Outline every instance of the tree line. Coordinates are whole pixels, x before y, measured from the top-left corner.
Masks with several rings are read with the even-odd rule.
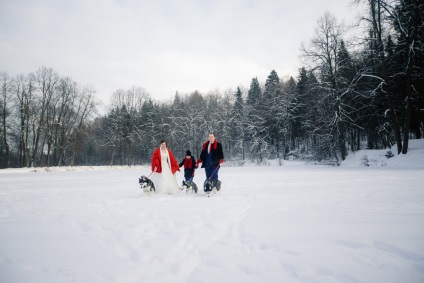
[[[378,149],[396,146],[398,154],[407,154],[409,138],[423,138],[424,124],[424,2],[416,0],[393,1],[363,0],[368,10],[361,20],[364,34],[360,41],[345,38],[348,30],[328,11],[318,20],[314,36],[308,45],[302,45],[303,65],[295,78],[291,77],[283,81],[273,69],[263,84],[255,76],[248,87],[238,87],[234,90],[214,91],[205,94],[197,91],[184,94],[176,93],[171,102],[155,101],[144,88],[134,86],[128,89],[118,89],[112,93],[110,108],[105,115],[97,115],[94,87],[81,86],[70,78],[62,77],[50,68],[42,67],[33,73],[11,77],[6,73],[0,73],[1,86],[0,121],[0,164],[2,168],[13,167],[79,165],[132,165],[149,163],[153,151],[164,137],[177,157],[182,158],[188,148],[196,157],[209,132],[213,132],[223,145],[226,159],[241,164],[249,160],[260,163],[270,159],[300,158],[339,164],[349,153],[363,148]]]

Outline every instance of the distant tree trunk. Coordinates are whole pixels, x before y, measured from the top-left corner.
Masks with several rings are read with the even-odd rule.
[[[52,142],[51,138],[48,138],[47,145],[47,158],[46,156],[47,160],[46,165],[48,168],[50,165],[51,150],[52,146]]]
[[[110,166],[112,167],[114,162],[115,150],[115,148],[117,147],[113,146],[113,151],[112,152]]]
[[[343,128],[338,135],[339,141],[339,145],[341,157],[342,160],[345,160],[347,156],[347,150],[346,145],[345,132]]]
[[[6,123],[7,125],[6,114],[6,110],[4,110],[3,113],[3,141],[5,148],[4,162],[4,166],[5,168],[9,168],[10,164],[10,151],[9,144],[7,141],[7,128]]]
[[[396,142],[397,146],[397,153],[400,154],[402,149],[402,143],[400,127],[398,121],[396,114],[392,97],[392,96],[389,89],[387,96],[389,107],[391,111],[390,110],[390,115],[394,132]],[[387,74],[385,74],[385,76],[384,80],[388,79],[387,78]]]
[[[65,139],[66,134],[63,132],[65,131],[62,126],[61,132],[61,136],[59,146],[59,150],[58,165],[59,167],[62,166],[64,155],[65,157],[65,149],[66,137]]]
[[[410,127],[411,117],[411,102],[410,95],[408,95],[406,99],[406,110],[405,117],[406,115],[404,130],[403,145],[402,150],[402,154],[406,154],[408,150],[409,140]]]
[[[77,151],[73,150],[72,155],[70,166],[73,167],[74,166],[75,154],[75,152]]]
[[[0,77],[2,81],[1,89],[2,103],[1,107],[2,111],[2,118],[3,138],[3,142],[5,150],[4,159],[4,167],[7,168],[10,166],[10,149],[7,137],[7,132],[8,110],[8,100],[10,86],[9,85],[9,76],[5,73],[0,73]]]

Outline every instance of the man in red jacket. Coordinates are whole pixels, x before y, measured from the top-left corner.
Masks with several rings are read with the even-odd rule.
[[[223,153],[222,146],[215,138],[214,134],[210,133],[208,137],[208,141],[203,144],[201,153],[199,159],[197,160],[196,167],[200,163],[202,163],[202,168],[205,168],[205,171],[207,179],[213,180],[218,190],[220,189],[220,185],[221,183],[218,179],[218,173],[220,165],[224,162],[224,157]]]

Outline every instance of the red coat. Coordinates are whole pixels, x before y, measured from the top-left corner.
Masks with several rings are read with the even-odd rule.
[[[157,148],[154,152],[152,156],[152,165],[151,167],[153,172],[155,167],[157,168],[156,172],[161,173],[162,171],[161,157],[160,148]],[[171,166],[171,170],[173,174],[177,171],[180,171],[178,162],[177,161],[170,150],[168,148],[167,150],[169,154],[170,162]]]

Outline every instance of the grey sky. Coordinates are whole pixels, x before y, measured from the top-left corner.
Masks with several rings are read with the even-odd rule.
[[[351,22],[355,15],[355,6],[350,5],[351,0],[306,0],[302,1],[266,0],[186,0],[182,1],[162,0],[143,1],[137,0],[0,0],[0,70],[12,76],[32,72],[43,66],[51,67],[62,76],[69,76],[82,85],[91,84],[97,91],[97,96],[107,103],[112,92],[119,88],[128,89],[134,85],[145,88],[153,98],[160,100],[172,99],[176,91],[187,94],[197,89],[203,93],[216,89],[223,90],[240,86],[248,87],[252,78],[257,77],[262,83],[274,68],[282,79],[289,75],[297,76],[297,71],[301,64],[299,60],[301,42],[307,43],[313,35],[317,20],[328,10],[340,21]]]

